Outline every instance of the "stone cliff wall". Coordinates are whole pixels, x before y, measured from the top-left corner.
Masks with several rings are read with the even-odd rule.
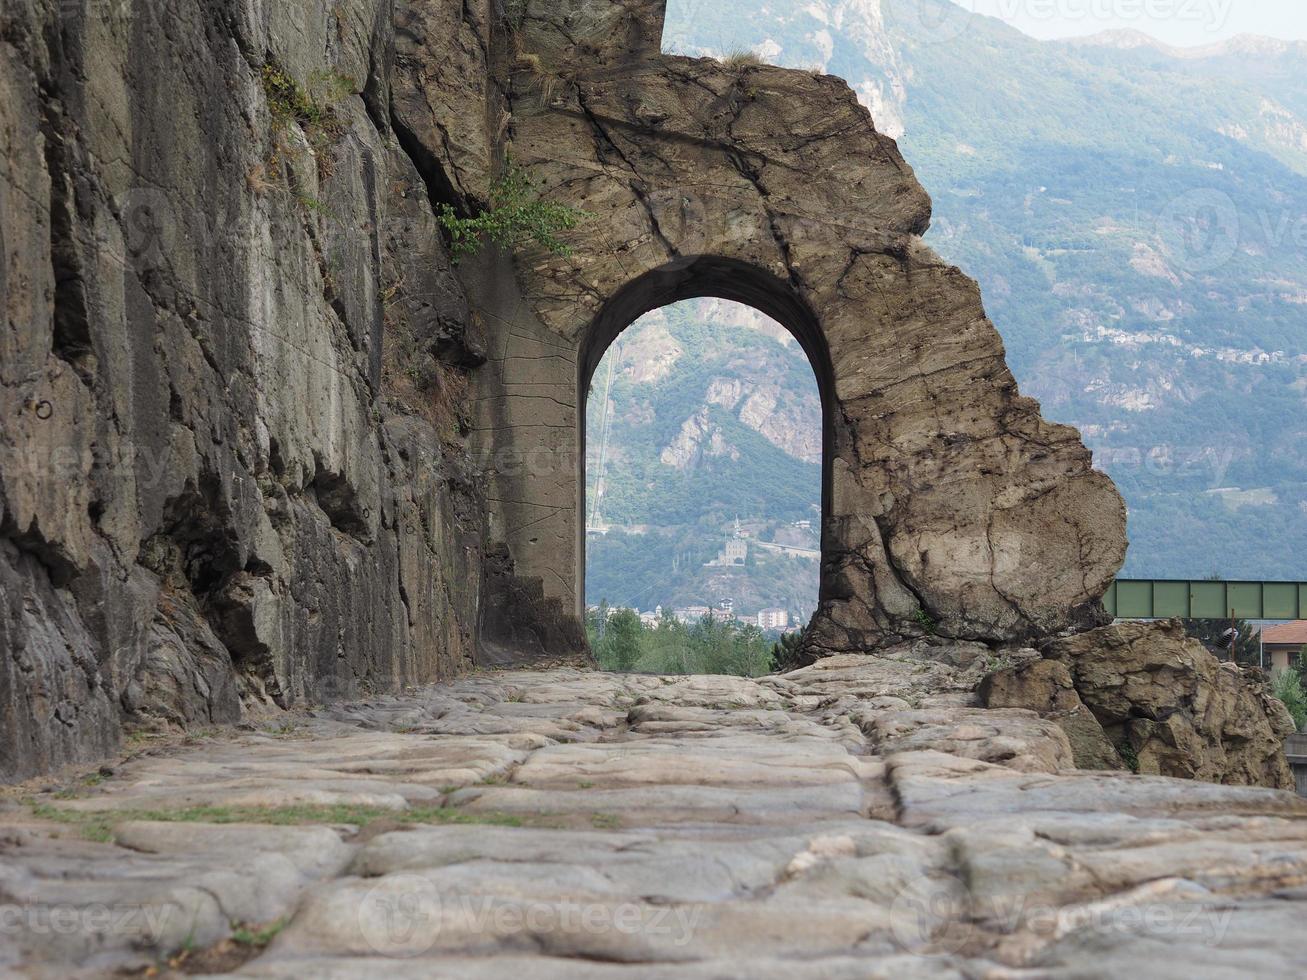
[[[462,443],[467,370],[484,356],[432,212],[432,176],[444,172],[405,151],[414,90],[392,91],[413,42],[391,0],[285,3],[7,1],[0,10],[0,529],[0,778],[16,778],[112,750],[123,722],[196,725],[234,720],[247,708],[361,694],[449,677],[471,660],[481,575],[483,501]],[[436,67],[485,86],[488,77],[446,60]]]

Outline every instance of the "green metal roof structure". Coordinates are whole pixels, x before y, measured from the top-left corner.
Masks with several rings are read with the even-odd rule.
[[[1103,600],[1108,612],[1117,619],[1160,619],[1173,618],[1226,620],[1232,618],[1260,620],[1307,620],[1307,583],[1277,582],[1232,582],[1197,580],[1116,580]]]

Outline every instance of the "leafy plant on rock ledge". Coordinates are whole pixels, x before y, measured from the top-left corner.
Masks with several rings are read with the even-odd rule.
[[[486,241],[512,249],[531,242],[555,255],[570,256],[573,250],[559,238],[563,233],[574,229],[584,220],[593,217],[589,212],[541,199],[536,186],[527,173],[509,161],[503,174],[491,189],[490,208],[473,217],[463,218],[448,204],[441,205],[437,216],[441,227],[449,234],[451,251],[455,263],[478,252]]]
[[[918,607],[914,615],[914,619],[924,632],[930,635],[936,635],[939,623],[922,607]]]
[[[303,85],[276,61],[270,60],[262,67],[260,76],[271,119],[272,146],[267,158],[247,173],[247,183],[252,191],[262,194],[273,187],[273,175],[282,175],[285,164],[312,151],[320,182],[331,176],[330,146],[344,134],[345,127],[334,107],[357,88],[353,79],[331,72],[314,72]],[[304,210],[325,213],[325,207],[302,187],[294,187],[293,174],[287,174],[292,180],[292,194]],[[302,134],[304,143],[293,135],[296,128]]]
[[[289,72],[273,61],[269,61],[262,67],[261,80],[274,125],[280,131],[295,123],[301,128],[312,145],[320,147],[341,134],[343,127],[333,107],[357,87],[354,80],[346,76],[328,72],[313,73],[307,84],[301,84]]]
[[[1010,654],[992,654],[987,657],[985,661],[985,671],[987,675],[1000,672],[1008,669],[1014,666],[1014,661]]]
[[[1129,740],[1128,736],[1117,745],[1118,752],[1122,760],[1129,770],[1136,775],[1140,773],[1140,762],[1136,750],[1133,745]]]

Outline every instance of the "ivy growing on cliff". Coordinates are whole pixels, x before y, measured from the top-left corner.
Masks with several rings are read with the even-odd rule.
[[[541,199],[535,184],[524,170],[513,165],[510,160],[503,174],[491,189],[490,208],[472,217],[463,218],[448,204],[441,205],[437,216],[441,226],[449,235],[452,255],[455,263],[478,252],[486,240],[511,250],[531,242],[556,255],[569,256],[573,250],[559,237],[593,215],[586,211]]]

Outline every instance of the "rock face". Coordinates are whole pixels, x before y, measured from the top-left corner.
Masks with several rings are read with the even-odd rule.
[[[591,374],[611,341],[639,315],[672,301],[709,295],[753,305],[794,332],[812,361],[823,395],[825,508],[821,605],[809,636],[809,656],[871,648],[922,635],[927,621],[943,636],[1007,643],[1097,620],[1099,598],[1124,556],[1124,507],[1109,479],[1094,470],[1076,432],[1043,421],[1036,403],[1020,396],[974,283],[922,245],[931,204],[892,140],[879,131],[844,81],[809,73],[659,55],[663,4],[650,0],[509,3],[505,132],[516,164],[526,167],[551,200],[594,213],[571,238],[573,257],[525,251],[514,268],[484,260],[474,297],[507,325],[477,380],[480,414],[476,437],[484,458],[541,460],[541,466],[499,466],[488,473],[491,537],[506,544],[521,574],[542,580],[546,594],[575,609],[582,594],[579,428]]]
[[[394,379],[445,378],[480,359],[466,297],[444,253],[424,181],[392,121],[390,90],[397,21],[389,0],[349,0],[331,5],[143,4],[16,0],[0,11],[0,638],[0,780],[111,752],[123,719],[150,726],[231,721],[245,705],[327,699],[453,676],[471,657],[479,589],[483,504],[466,454],[423,419],[433,386],[397,390]]]
[[[823,592],[812,655],[892,644],[933,620],[945,636],[1006,642],[1089,621],[1124,552],[1124,507],[1072,430],[1049,425],[1017,390],[974,284],[922,246],[930,202],[897,150],[837,78],[660,56],[662,0],[461,0],[185,5],[16,0],[0,13],[0,687],[0,778],[15,778],[112,751],[124,719],[150,727],[229,721],[251,706],[322,700],[452,676],[481,650],[485,662],[553,660],[585,647],[579,626],[581,394],[606,345],[641,312],[700,294],[747,302],[784,323],[805,346],[821,380],[826,428]],[[573,257],[489,251],[455,271],[442,244],[435,207],[482,208],[508,148],[551,198],[595,213],[575,237]]]
[[[1074,769],[1061,728],[1029,711],[983,709],[973,691],[994,657],[983,645],[932,643],[893,648],[881,656],[835,656],[780,678],[655,677],[558,670],[482,673],[448,685],[353,703],[114,763],[112,776],[88,787],[79,779],[1,814],[4,899],[24,914],[7,916],[0,972],[45,977],[136,975],[184,947],[188,973],[253,978],[531,978],[606,980],[754,977],[781,980],[1152,977],[1296,977],[1307,967],[1299,930],[1307,903],[1307,802],[1287,792]],[[279,923],[267,949],[231,940],[238,923],[250,934]]]
[[[1079,697],[1067,665],[1054,661],[1039,660],[1019,668],[1001,671],[986,678],[980,689],[981,698],[987,706],[996,709],[1023,709],[1037,711],[1042,717],[1056,722],[1067,736],[1076,767],[1088,770],[1123,770],[1128,768],[1120,752],[1108,739],[1100,723]]]
[[[981,689],[982,698],[989,707],[1031,709],[1061,724],[1071,741],[1077,764],[1083,768],[1121,768],[1124,763],[1139,772],[1230,784],[1293,788],[1294,782],[1283,753],[1283,740],[1296,729],[1283,704],[1269,694],[1262,672],[1218,661],[1198,641],[1188,638],[1180,622],[1123,624],[1052,642],[1043,659],[988,676]]]

